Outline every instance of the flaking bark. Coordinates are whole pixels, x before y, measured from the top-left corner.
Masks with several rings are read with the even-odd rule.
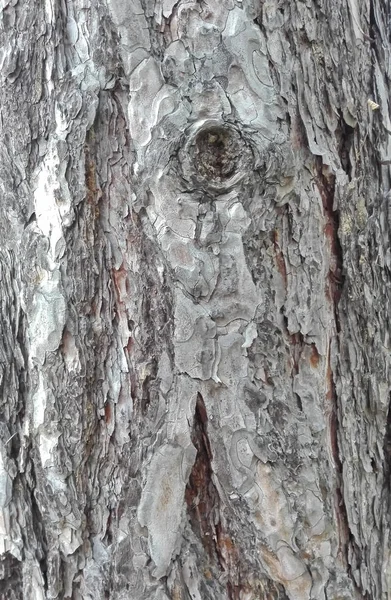
[[[128,0],[42,2],[2,2],[0,38],[0,231],[1,333],[0,342],[0,597],[12,600],[70,599],[193,600],[387,600],[391,591],[390,532],[391,413],[390,408],[390,158],[390,8],[384,0],[362,2],[259,0]]]

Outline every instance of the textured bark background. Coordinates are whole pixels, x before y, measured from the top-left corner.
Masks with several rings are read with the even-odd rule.
[[[390,9],[386,0],[96,0],[2,1],[0,52],[0,229],[1,392],[0,405],[0,597],[5,599],[268,600],[385,600],[391,596],[390,523],[391,418],[390,405],[391,182],[390,61]]]

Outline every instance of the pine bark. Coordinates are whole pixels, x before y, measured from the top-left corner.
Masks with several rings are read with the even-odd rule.
[[[2,1],[0,35],[0,293],[0,598],[12,600],[165,600],[385,600],[391,597],[390,510],[391,441],[390,380],[391,235],[390,8],[387,0],[199,0]]]

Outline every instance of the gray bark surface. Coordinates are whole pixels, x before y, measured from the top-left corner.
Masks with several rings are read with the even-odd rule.
[[[390,349],[391,239],[390,8],[386,0],[205,0],[2,1],[0,43],[0,319],[0,599],[145,600],[385,600],[391,597],[390,519],[391,473]]]

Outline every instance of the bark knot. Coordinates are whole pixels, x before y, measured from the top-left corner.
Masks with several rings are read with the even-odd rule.
[[[183,175],[186,180],[197,186],[218,191],[230,188],[237,184],[245,175],[253,170],[253,153],[249,144],[238,130],[232,125],[213,120],[208,120],[204,122],[195,124],[190,131],[186,143],[179,154]]]
[[[240,146],[237,133],[223,127],[210,127],[199,132],[195,139],[195,168],[202,177],[219,181],[226,180],[234,174],[238,165],[239,148]]]

